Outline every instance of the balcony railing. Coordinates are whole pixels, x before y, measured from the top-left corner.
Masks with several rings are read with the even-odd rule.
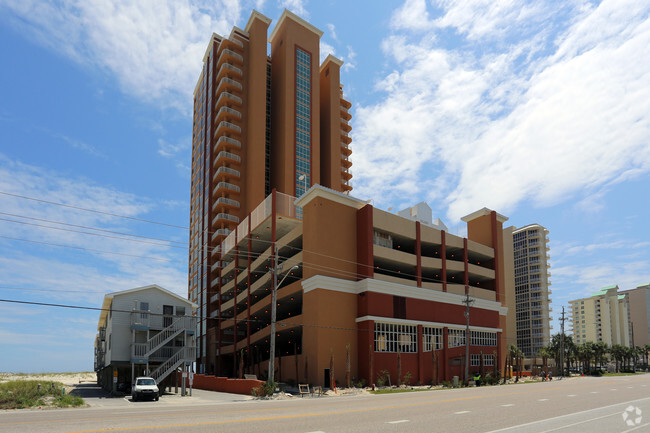
[[[223,145],[232,145],[238,148],[241,148],[241,143],[239,140],[229,137],[225,136],[221,136],[217,141],[215,144],[214,151],[216,152],[219,147]]]
[[[217,100],[216,105],[217,106],[218,106],[227,99],[236,103],[241,104],[243,100],[239,97],[231,93],[227,92],[222,92]]]
[[[221,159],[229,159],[236,162],[240,163],[242,158],[238,155],[230,152],[224,151],[220,151],[217,155],[215,162],[216,164]]]
[[[220,166],[216,171],[213,177],[213,181],[216,181],[219,176],[225,175],[229,175],[237,177],[240,177],[241,175],[239,171],[228,167],[222,166]]]
[[[236,185],[226,182],[220,182],[216,184],[215,190],[225,189],[239,193],[240,191],[240,187]]]

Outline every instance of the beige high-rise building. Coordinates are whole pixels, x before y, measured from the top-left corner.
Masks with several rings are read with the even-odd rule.
[[[341,61],[330,55],[320,64],[319,40],[323,32],[285,9],[269,36],[270,19],[254,11],[244,29],[234,27],[228,37],[213,34],[208,45],[194,93],[189,270],[188,298],[199,305],[197,330],[199,366],[214,370],[215,357],[223,345],[230,345],[241,336],[221,332],[219,309],[232,295],[222,295],[222,269],[229,264],[222,259],[221,244],[274,190],[292,197],[301,196],[311,185],[318,184],[346,194],[352,189],[350,182],[350,103],[344,99],[340,77]]]
[[[630,347],[631,341],[629,294],[620,294],[618,286],[607,286],[589,297],[570,301],[570,311],[572,319],[574,343],[579,344],[587,342],[603,342],[610,346],[616,344]]]
[[[621,292],[629,297],[630,321],[630,325],[633,343],[636,346],[644,346],[650,343],[650,283],[639,285],[635,288]]]
[[[513,241],[514,267],[514,304],[509,302],[508,307],[516,313],[516,344],[526,357],[534,357],[541,348],[549,344],[550,340],[551,300],[550,279],[550,264],[548,230],[539,224],[532,224],[514,230],[512,235]]]

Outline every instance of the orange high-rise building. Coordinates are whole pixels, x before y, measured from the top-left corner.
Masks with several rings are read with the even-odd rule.
[[[351,186],[349,137],[350,103],[343,98],[340,76],[341,61],[330,55],[320,64],[319,41],[323,32],[285,9],[270,35],[268,31],[271,20],[254,10],[244,30],[235,27],[227,38],[213,33],[203,60],[203,67],[194,92],[189,269],[188,298],[199,305],[197,333],[198,363],[206,372],[226,369],[217,363],[217,355],[244,337],[222,326],[220,309],[235,293],[225,294],[223,268],[233,262],[224,260],[221,245],[256,208],[273,190],[292,197],[301,196],[312,184],[319,184],[340,192],[350,192]],[[250,340],[250,329],[245,336]]]

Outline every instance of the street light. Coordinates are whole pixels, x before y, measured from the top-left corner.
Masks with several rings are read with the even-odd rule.
[[[272,305],[271,308],[271,326],[270,351],[269,368],[267,380],[267,383],[270,384],[274,382],[274,365],[276,337],[276,331],[275,333],[276,326],[277,304],[277,290],[288,276],[290,272],[299,268],[299,266],[297,265],[292,266],[283,277],[279,284],[277,283],[278,271],[282,271],[278,269],[279,265],[275,265],[273,271]],[[277,264],[277,246],[275,252],[275,260]]]
[[[307,190],[307,181],[306,176],[305,174],[301,174],[298,178],[299,181],[304,181],[303,184],[304,190],[303,195]]]

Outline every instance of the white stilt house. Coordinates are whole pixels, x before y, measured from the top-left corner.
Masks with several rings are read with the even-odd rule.
[[[198,306],[184,298],[157,285],[150,285],[105,295],[99,319],[97,336],[95,342],[95,370],[98,375],[98,381],[106,389],[116,391],[119,383],[132,383],[135,377],[144,375],[151,376],[159,383],[180,367],[185,370],[196,360],[196,319],[191,313]]]

